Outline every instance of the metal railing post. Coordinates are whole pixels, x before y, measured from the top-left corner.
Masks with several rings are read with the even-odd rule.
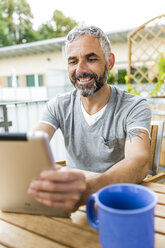
[[[9,130],[9,126],[12,126],[12,121],[8,121],[7,109],[6,105],[1,105],[1,106],[3,110],[3,119],[5,119],[1,122],[0,123],[0,127],[4,127],[5,131],[8,132]]]

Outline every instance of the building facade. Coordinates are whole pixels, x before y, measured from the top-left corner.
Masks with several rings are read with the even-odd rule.
[[[66,87],[69,85],[69,81],[67,77],[67,67],[65,53],[65,37],[63,38],[57,38],[41,41],[7,47],[0,48],[0,85],[1,89],[14,87],[16,88],[21,87],[37,87],[48,86]],[[112,47],[112,51],[115,55],[116,59],[114,70],[124,69],[123,68],[127,69],[128,65],[128,55],[127,36],[129,32],[127,29],[127,31],[115,32],[107,34],[110,39]]]

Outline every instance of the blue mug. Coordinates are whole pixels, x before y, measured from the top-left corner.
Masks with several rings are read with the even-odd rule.
[[[91,226],[99,231],[99,236],[100,242],[103,248],[154,248],[154,209],[156,205],[157,201],[157,197],[155,193],[146,187],[140,185],[125,183],[116,184],[105,187],[89,197],[87,203],[87,217],[88,221]],[[97,206],[97,212],[95,206]]]

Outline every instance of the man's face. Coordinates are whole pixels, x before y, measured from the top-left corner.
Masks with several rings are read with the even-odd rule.
[[[73,85],[79,90],[81,95],[85,97],[87,97],[91,96],[97,91],[106,83],[107,79],[107,65],[98,39],[93,37],[90,37],[86,35],[82,35],[74,40],[73,42],[69,44],[67,53],[68,57],[68,70],[70,79]]]

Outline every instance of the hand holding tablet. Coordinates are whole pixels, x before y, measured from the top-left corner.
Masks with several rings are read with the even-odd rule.
[[[22,213],[37,214],[42,215],[66,217],[70,215],[66,212],[55,208],[48,207],[38,202],[32,197],[27,193],[30,183],[34,180],[39,179],[40,173],[44,170],[48,170],[53,169],[55,163],[49,144],[48,135],[43,132],[34,132],[30,133],[0,133],[0,197],[0,208],[2,211]]]

